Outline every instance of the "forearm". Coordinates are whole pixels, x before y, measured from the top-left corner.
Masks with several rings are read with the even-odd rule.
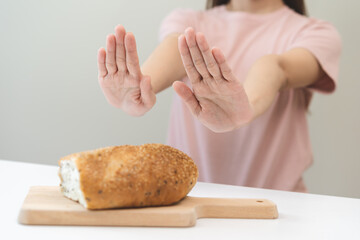
[[[305,87],[315,83],[318,80],[322,78],[325,74],[319,63],[313,54],[307,50],[302,48],[296,48],[279,55],[267,55],[261,58],[252,66],[244,83],[244,87],[253,110],[253,119],[265,112],[270,106],[279,91],[286,88],[296,88]]]
[[[253,115],[252,120],[265,112],[269,108],[271,104],[274,100],[279,90],[286,86],[286,80],[287,82],[286,74],[280,63],[280,55],[266,55],[255,62],[251,68],[245,80],[244,85],[245,91],[248,97],[248,99],[253,111]]]
[[[141,68],[144,75],[149,75],[151,78],[151,83],[153,91],[157,93],[169,87],[175,81],[183,78],[186,74],[185,70],[182,63],[180,55],[178,49],[178,36],[181,34],[171,34],[158,46],[144,63]]]

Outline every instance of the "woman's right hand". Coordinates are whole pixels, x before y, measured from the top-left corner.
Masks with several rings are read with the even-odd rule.
[[[136,47],[135,37],[132,33],[126,32],[123,26],[120,25],[115,28],[115,34],[107,35],[106,52],[104,48],[100,48],[98,52],[98,79],[103,92],[108,102],[112,105],[123,110],[128,114],[134,116],[140,116],[144,114],[152,108],[156,101],[156,96],[152,89],[150,76],[143,75],[140,68]]]

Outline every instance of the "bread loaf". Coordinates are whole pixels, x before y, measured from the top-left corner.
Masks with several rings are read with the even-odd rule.
[[[100,209],[134,207],[158,206],[174,204],[184,198],[193,187],[197,181],[198,173],[197,167],[191,158],[182,152],[169,146],[160,144],[145,144],[140,146],[133,146],[129,145],[108,147],[95,150],[77,153],[69,155],[60,159],[59,164],[59,174],[61,181],[61,190],[66,197],[78,202],[88,209]]]

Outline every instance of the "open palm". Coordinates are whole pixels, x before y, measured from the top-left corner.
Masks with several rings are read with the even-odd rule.
[[[107,50],[101,48],[98,52],[98,77],[100,85],[105,96],[109,103],[114,106],[123,110],[127,113],[133,116],[140,116],[146,113],[155,104],[156,98],[151,86],[151,81],[149,76],[145,76],[141,73],[134,35],[131,33],[126,33],[124,28],[120,25],[115,28],[115,36],[112,34],[108,35],[107,40]]]
[[[178,81],[173,84],[175,90],[185,103],[194,116],[198,118],[200,122],[210,129],[215,132],[224,132],[233,130],[249,121],[253,114],[245,91],[243,86],[235,77],[232,73],[220,49],[216,48],[210,49],[206,40],[202,33],[195,33],[192,28],[188,28],[183,35],[179,36],[179,49],[184,66],[192,86],[192,90],[183,82]]]

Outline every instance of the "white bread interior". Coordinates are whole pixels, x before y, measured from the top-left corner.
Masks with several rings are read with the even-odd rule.
[[[60,170],[60,174],[62,179],[61,188],[64,195],[69,198],[75,201],[77,201],[86,208],[87,206],[84,196],[80,188],[80,175],[75,162],[75,158],[69,158],[71,159],[61,161]]]

